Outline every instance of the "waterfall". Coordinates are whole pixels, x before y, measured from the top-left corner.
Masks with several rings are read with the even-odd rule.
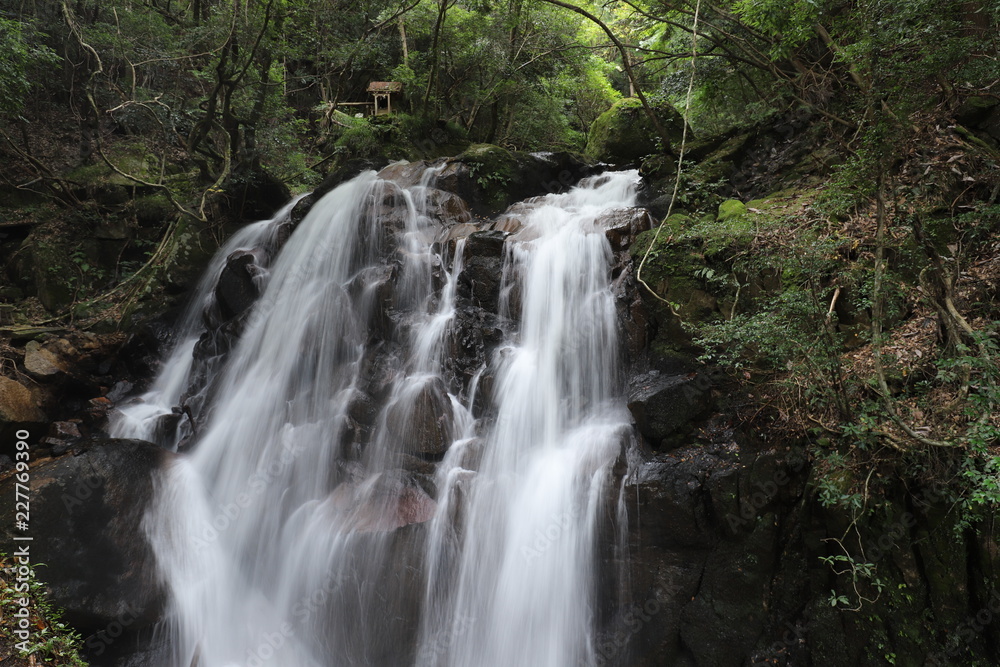
[[[610,285],[611,250],[599,220],[604,211],[633,205],[637,172],[610,173],[590,179],[567,193],[536,198],[510,209],[522,226],[504,245],[499,319],[503,340],[472,378],[453,371],[449,357],[459,307],[466,240],[450,240],[432,200],[437,169],[427,169],[412,187],[401,187],[368,171],[316,201],[268,267],[266,282],[233,347],[198,372],[212,374],[211,389],[203,389],[191,446],[158,481],[157,500],[143,521],[171,602],[163,628],[172,667],[403,665],[426,667],[592,666],[598,663],[594,642],[597,544],[603,515],[615,510],[612,468],[632,427],[621,393],[617,317]],[[153,438],[157,417],[173,413],[196,372],[192,353],[206,326],[198,321],[228,255],[238,248],[265,243],[292,206],[273,219],[249,226],[228,242],[212,262],[179,328],[179,341],[150,390],[115,418],[114,435]],[[483,377],[490,377],[488,397],[476,410]],[[160,443],[174,448],[181,436],[173,432]]]

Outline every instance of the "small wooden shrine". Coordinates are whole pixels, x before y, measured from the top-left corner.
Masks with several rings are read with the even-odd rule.
[[[374,81],[369,84],[367,91],[373,95],[373,115],[380,115],[391,114],[391,97],[392,93],[399,93],[402,88],[402,82],[384,81]]]

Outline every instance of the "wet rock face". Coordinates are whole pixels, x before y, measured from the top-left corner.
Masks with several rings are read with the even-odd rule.
[[[655,370],[632,378],[629,388],[628,407],[640,432],[652,446],[659,450],[671,436],[680,433],[691,423],[708,416],[714,406],[711,394],[712,383],[705,375],[694,372],[686,375],[663,374]]]
[[[751,461],[740,461],[735,443],[699,446],[659,455],[640,466],[624,494],[629,506],[629,565],[632,600],[605,633],[617,632],[618,641],[609,645],[621,655],[632,655],[629,665],[652,667],[662,664],[737,667],[749,664],[747,658],[758,644],[764,643],[774,621],[769,609],[781,594],[772,589],[784,545],[791,537],[775,520],[775,511],[789,511],[802,495],[808,467],[789,463],[785,456],[775,452],[752,455]],[[804,568],[788,586],[799,586],[808,575]]]
[[[425,457],[441,457],[451,443],[451,433],[452,411],[446,388],[442,380],[438,378],[433,378],[419,386],[404,390],[400,396],[395,397],[387,409],[385,419],[389,437],[401,443],[403,451]]]
[[[474,213],[483,216],[496,214],[515,202],[543,194],[566,191],[581,179],[600,170],[578,155],[565,152],[527,153],[511,152],[497,146],[483,144],[471,146],[463,155],[432,162],[397,163],[384,168],[379,175],[404,187],[417,186],[427,166],[440,167],[434,182],[435,187],[454,194],[466,202]]]
[[[648,210],[644,208],[636,207],[632,208],[614,210],[598,218],[594,223],[605,230],[605,234],[614,252],[626,251],[632,244],[641,232],[649,230],[654,226],[654,222]]]
[[[467,238],[465,249],[465,266],[459,279],[465,293],[470,296],[473,302],[480,307],[491,312],[496,312],[498,308],[502,278],[504,244],[508,234],[501,231],[475,232]]]
[[[102,630],[125,617],[129,618],[130,632],[147,627],[158,619],[163,601],[157,580],[154,557],[141,528],[142,520],[153,493],[153,476],[172,455],[150,443],[126,440],[98,440],[87,443],[79,455],[40,459],[32,465],[30,472],[31,504],[31,561],[46,564],[36,570],[37,576],[48,585],[54,604],[65,609],[67,620],[83,632]],[[19,544],[13,541],[14,503],[3,503],[2,549],[12,554]],[[0,483],[0,492],[13,499],[16,480],[9,474]]]
[[[222,319],[228,321],[242,314],[252,306],[260,295],[260,288],[256,278],[264,273],[264,266],[267,260],[266,255],[260,248],[253,250],[238,250],[230,254],[218,280],[215,290],[216,300]]]

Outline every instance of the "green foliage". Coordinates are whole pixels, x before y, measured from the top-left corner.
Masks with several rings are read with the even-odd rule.
[[[26,97],[38,83],[49,78],[46,70],[54,67],[61,60],[52,49],[40,42],[43,36],[29,22],[0,17],[0,117],[18,114],[22,109]]]
[[[733,11],[750,27],[773,39],[768,52],[772,59],[779,60],[787,57],[807,40],[815,35],[815,26],[819,18],[820,8],[818,0],[739,0],[733,4]]]
[[[26,593],[17,588],[16,560],[6,554],[0,553],[0,609],[5,617],[12,618],[14,613],[22,608],[21,599],[28,598],[31,627],[31,642],[28,647],[28,654],[54,667],[88,667],[86,663],[79,654],[83,644],[81,635],[62,622],[62,612],[51,604],[44,584],[37,579],[32,568],[27,581],[28,589]],[[19,640],[13,633],[13,623],[5,623],[0,628],[0,642],[12,648]]]
[[[365,119],[355,119],[350,127],[343,130],[336,142],[336,146],[346,151],[353,157],[374,157],[380,154],[381,147],[380,135],[383,129],[375,126]]]

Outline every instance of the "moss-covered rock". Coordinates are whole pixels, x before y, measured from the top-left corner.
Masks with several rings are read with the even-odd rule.
[[[159,227],[175,216],[178,212],[165,194],[154,194],[139,197],[134,200],[135,217],[138,224],[145,227]]]
[[[469,175],[481,191],[480,197],[486,203],[499,205],[506,197],[506,189],[515,177],[517,168],[517,161],[511,152],[501,147],[488,144],[474,144],[457,158],[469,168]]]
[[[693,221],[692,217],[684,213],[677,212],[670,215],[662,221],[663,231],[661,234],[668,234],[673,237],[678,237],[693,225]]]
[[[610,109],[599,116],[592,124],[588,136],[586,154],[589,158],[616,164],[626,164],[636,162],[645,156],[658,152],[657,144],[658,140],[657,133],[638,98],[626,98],[616,102]],[[679,113],[669,105],[661,104],[654,108],[672,143],[679,143],[683,130],[683,120]]]
[[[717,217],[717,222],[724,222],[737,217],[741,216],[747,212],[747,205],[738,200],[728,200],[723,202],[719,205]]]
[[[53,313],[61,310],[71,303],[78,287],[78,270],[71,259],[72,248],[66,240],[35,231],[21,245],[17,265],[17,277],[22,283],[26,284],[29,294],[34,294],[46,309]]]
[[[654,307],[661,325],[653,345],[658,354],[664,354],[688,347],[690,337],[681,330],[677,318],[686,323],[700,322],[712,317],[718,310],[717,296],[705,289],[704,280],[698,275],[704,275],[708,268],[703,254],[691,243],[674,243],[666,229],[660,232],[659,238],[647,256],[646,252],[656,235],[654,228],[639,235],[629,251],[637,267],[645,256],[641,277],[657,295],[669,303],[669,308],[662,302],[650,300],[649,305]],[[670,216],[664,224],[680,225],[687,221],[687,216]]]

